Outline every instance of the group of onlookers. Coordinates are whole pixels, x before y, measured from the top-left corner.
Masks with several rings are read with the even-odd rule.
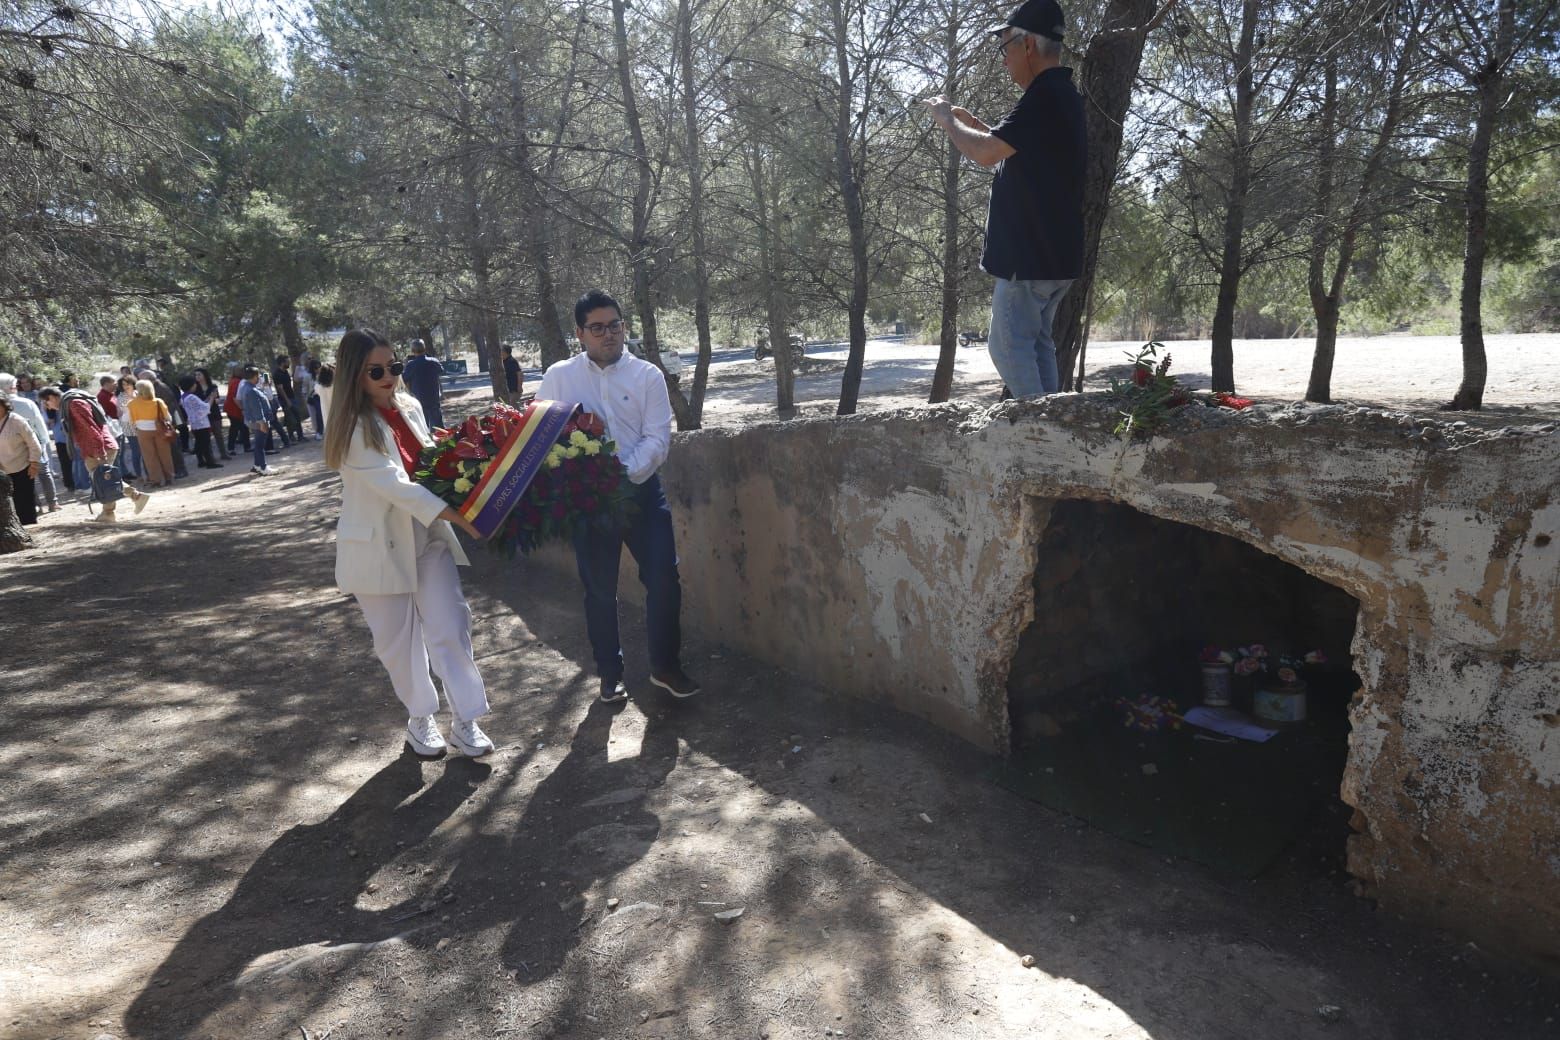
[[[303,421],[311,420],[314,440],[322,439],[332,369],[305,355],[294,363],[279,354],[271,370],[235,365],[225,392],[204,367],[176,377],[151,368],[123,366],[118,375],[104,373],[91,378],[95,391],[84,389],[75,373],[63,373],[57,384],[47,384],[32,375],[0,373],[0,466],[10,479],[12,501],[21,524],[36,524],[40,511],[55,512],[69,492],[88,492],[101,507],[97,522],[113,522],[117,497],[128,496],[139,510],[145,506],[144,492],[130,483],[137,480],[147,487],[166,487],[188,476],[184,455],[194,455],[198,468],[218,469],[239,450],[255,450],[252,472],[266,476],[265,456],[304,438]],[[223,436],[224,417],[230,426]]]

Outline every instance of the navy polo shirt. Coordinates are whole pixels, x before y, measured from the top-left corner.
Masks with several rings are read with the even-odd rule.
[[[1079,278],[1083,265],[1083,204],[1086,150],[1085,116],[1081,97],[1072,82],[1072,69],[1056,66],[1037,75],[1014,108],[990,132],[1016,151],[1000,164],[992,186],[981,269],[997,278],[1022,280]]]

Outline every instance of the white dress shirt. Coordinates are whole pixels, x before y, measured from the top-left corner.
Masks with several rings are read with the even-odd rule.
[[[664,376],[658,368],[626,351],[617,362],[604,368],[592,362],[585,352],[549,366],[536,393],[537,399],[575,403],[601,417],[633,484],[641,484],[651,478],[668,457],[673,416]]]

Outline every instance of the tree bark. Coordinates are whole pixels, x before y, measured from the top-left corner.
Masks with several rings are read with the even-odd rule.
[[[941,322],[939,352],[928,403],[947,402],[951,395],[958,341],[960,304],[959,291],[959,189],[962,155],[950,139],[947,143],[943,173],[943,236]],[[961,56],[959,42],[960,10],[956,0],[949,10],[944,38],[945,52],[944,97],[955,97]]]
[[[1512,0],[1503,0],[1499,6],[1490,62],[1475,75],[1478,105],[1469,156],[1465,200],[1465,247],[1460,296],[1460,325],[1463,366],[1462,381],[1452,400],[1443,407],[1447,410],[1480,410],[1488,376],[1488,364],[1482,328],[1482,281],[1488,249],[1488,217],[1489,155],[1506,80],[1505,70],[1512,53],[1514,33],[1514,6]]]
[[[748,167],[755,198],[756,227],[759,247],[760,269],[772,354],[775,360],[777,411],[783,418],[794,415],[795,360],[790,350],[785,296],[777,261],[777,252],[771,220],[774,209],[770,192],[777,190],[777,180],[765,181],[763,149],[751,148],[747,150]]]
[[[16,513],[12,496],[12,477],[0,470],[0,555],[19,551],[33,547],[33,540],[22,526]]]
[[[1330,402],[1330,379],[1335,353],[1338,300],[1328,294],[1325,274],[1334,204],[1334,185],[1337,157],[1337,58],[1331,52],[1325,62],[1320,137],[1317,153],[1317,187],[1314,207],[1312,237],[1307,276],[1308,293],[1317,323],[1316,342],[1306,400],[1321,403]],[[1330,327],[1323,319],[1330,315],[1332,319]]]
[[[834,134],[836,174],[844,205],[852,259],[852,282],[848,305],[850,343],[837,411],[837,415],[851,415],[856,411],[864,365],[866,338],[865,319],[869,288],[867,237],[860,179],[855,160],[852,126],[855,81],[847,47],[849,30],[842,0],[830,0],[837,78],[837,89]],[[776,343],[776,348],[788,347],[786,343]]]
[[[678,45],[681,67],[681,81],[689,186],[689,216],[695,279],[695,319],[698,342],[698,352],[689,402],[693,429],[702,425],[702,411],[712,353],[704,197],[701,138],[697,107],[698,97],[695,85],[692,38],[694,14],[690,0],[678,0]]]
[[[1244,237],[1246,208],[1250,189],[1252,118],[1254,98],[1254,80],[1252,66],[1260,7],[1259,0],[1243,0],[1241,34],[1235,57],[1235,79],[1236,99],[1234,117],[1235,136],[1231,158],[1230,184],[1223,227],[1223,240],[1216,305],[1211,334],[1211,380],[1213,391],[1234,392],[1233,359],[1234,318],[1243,270]]]
[[[519,62],[518,41],[513,27],[512,12],[506,12],[503,19],[508,84],[510,92],[510,118],[513,136],[511,154],[520,177],[520,207],[526,227],[526,254],[534,269],[537,301],[536,323],[543,368],[569,356],[567,335],[558,315],[557,294],[552,255],[552,224],[532,160],[526,98]],[[492,367],[497,374],[493,379],[501,397],[507,397],[507,385],[503,380],[501,346],[495,346]]]
[[[632,225],[628,242],[636,308],[641,325],[646,358],[662,371],[679,431],[696,428],[697,421],[675,378],[666,371],[660,356],[657,319],[650,270],[652,247],[649,234],[650,202],[654,173],[638,109],[626,27],[625,0],[612,0],[615,53],[625,119],[630,135],[637,176],[632,206]]]
[[[1086,129],[1088,153],[1083,207],[1084,225],[1084,263],[1081,275],[1060,302],[1054,320],[1058,370],[1062,388],[1082,389],[1081,357],[1086,334],[1085,317],[1119,159],[1125,120],[1148,34],[1156,20],[1156,0],[1111,0],[1101,27],[1086,48],[1080,87],[1085,100]]]
[[[500,333],[492,284],[491,253],[480,183],[481,171],[478,164],[479,143],[474,135],[473,116],[468,95],[462,91],[459,114],[464,140],[458,164],[461,185],[462,221],[473,282],[474,299],[468,306],[471,313],[475,338],[481,346],[482,370],[488,372],[494,399],[507,400],[507,387],[503,375]],[[465,75],[464,55],[460,75]]]
[[[1423,25],[1417,21],[1410,25],[1396,48],[1397,56],[1384,112],[1339,236],[1330,281],[1323,284],[1337,167],[1336,142],[1338,112],[1336,59],[1329,54],[1324,73],[1323,132],[1317,206],[1317,225],[1313,237],[1308,286],[1317,328],[1317,341],[1305,400],[1323,404],[1330,401],[1330,382],[1335,359],[1337,334],[1346,281],[1359,234],[1366,222],[1370,202],[1403,115],[1410,70],[1416,61]]]
[[[290,358],[296,359],[304,352],[305,347],[297,312],[296,300],[286,300],[279,309],[279,315],[286,352]]]

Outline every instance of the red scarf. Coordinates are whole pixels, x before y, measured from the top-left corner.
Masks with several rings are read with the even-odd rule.
[[[412,430],[399,410],[394,408],[378,408],[379,413],[390,427],[393,434],[396,448],[409,477],[414,479],[423,445]]]

